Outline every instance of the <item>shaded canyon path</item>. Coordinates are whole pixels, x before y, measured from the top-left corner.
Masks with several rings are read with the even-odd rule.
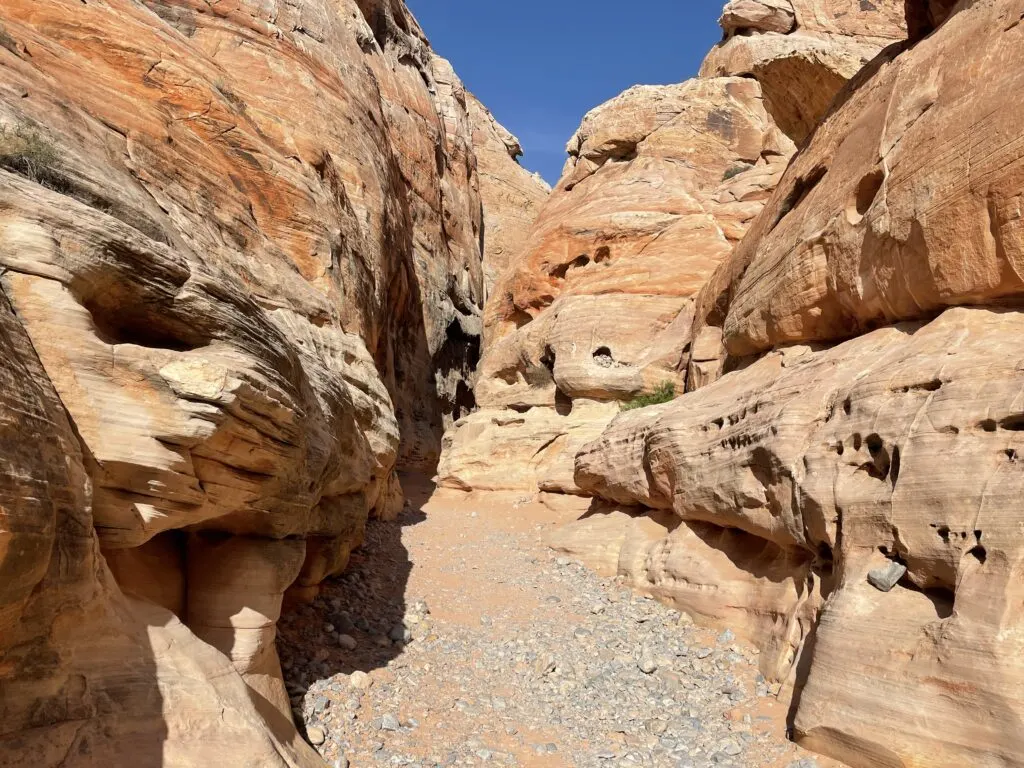
[[[833,768],[839,763],[809,754],[785,740],[785,709],[757,673],[757,650],[735,639],[730,631],[699,628],[676,611],[599,576],[544,546],[545,536],[580,515],[580,509],[557,511],[520,494],[469,495],[434,489],[420,478],[406,477],[409,503],[397,522],[372,522],[345,575],[327,582],[316,601],[287,610],[280,626],[281,657],[297,720],[304,720],[307,736],[331,766],[448,765],[569,766],[610,768],[614,766]]]

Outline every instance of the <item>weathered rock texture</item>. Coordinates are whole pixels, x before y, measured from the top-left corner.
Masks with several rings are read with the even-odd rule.
[[[560,489],[581,493],[571,481],[570,448],[609,422],[622,402],[669,382],[682,392],[692,351],[697,371],[713,379],[720,366],[720,331],[700,326],[701,335],[692,335],[696,295],[741,238],[764,205],[795,150],[789,124],[794,103],[810,104],[806,80],[779,78],[772,99],[767,99],[760,73],[740,68],[726,76],[707,75],[672,86],[636,86],[586,115],[570,142],[563,176],[536,221],[523,248],[497,282],[485,308],[485,349],[475,394],[482,409],[463,420],[447,435],[439,473],[443,485],[469,489]],[[823,9],[807,3],[794,11],[786,0],[768,3],[738,2],[728,6],[722,20],[732,39],[751,42],[757,37],[808,42],[845,64],[830,69],[828,78],[811,71],[821,108],[810,119],[816,119],[851,75],[892,36],[902,35],[902,5],[891,1],[850,15],[845,3]],[[793,35],[762,31],[786,26],[781,19],[800,19]]]
[[[550,192],[550,186],[537,174],[531,173],[519,165],[517,160],[523,153],[519,140],[496,121],[490,111],[471,94],[467,94],[467,107],[471,123],[473,147],[477,158],[480,190],[483,207],[484,246],[483,261],[485,288],[489,292],[496,280],[522,247],[531,227]]]
[[[838,90],[883,48],[907,38],[903,3],[886,0],[733,0],[726,5],[720,22],[725,32],[725,39],[709,53],[701,68],[701,77],[728,76],[751,76],[761,84],[767,109],[781,129],[796,143],[801,143],[824,115]]]
[[[484,290],[481,254],[483,228],[471,103],[448,63],[432,53],[415,21],[399,0],[205,3],[200,0],[9,0],[0,7],[0,318],[3,464],[0,476],[0,765],[314,765],[319,760],[295,733],[274,647],[275,626],[287,588],[308,589],[344,567],[370,513],[390,515],[402,502],[394,466],[433,468],[443,426],[472,407],[470,376],[477,361]]]
[[[1024,6],[1017,0],[986,0],[956,5],[907,3],[914,34],[933,33],[878,58],[814,131],[748,235],[699,296],[694,333],[721,339],[715,371],[690,380],[696,390],[671,403],[622,415],[576,456],[576,483],[622,510],[589,516],[558,537],[557,545],[627,575],[632,582],[706,619],[727,619],[764,645],[763,672],[792,685],[794,734],[801,743],[855,766],[1024,766],[1020,650],[1024,627],[1020,585],[1024,548],[1020,518],[1023,361],[1017,340],[1024,327],[1018,228],[1022,174],[1021,125],[1005,95],[1021,88]]]

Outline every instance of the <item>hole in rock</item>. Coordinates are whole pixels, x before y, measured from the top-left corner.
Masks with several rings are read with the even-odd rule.
[[[509,366],[499,370],[495,373],[495,377],[501,380],[508,385],[514,385],[519,379],[517,366]]]
[[[96,334],[103,342],[111,345],[126,344],[155,349],[163,349],[183,352],[206,346],[211,340],[209,336],[170,315],[170,301],[164,302],[168,311],[162,312],[159,304],[145,306],[133,305],[129,302],[117,308],[108,306],[106,301],[87,299],[82,302],[91,317]]]
[[[546,345],[543,354],[540,359],[540,363],[551,373],[553,374],[555,368],[556,356],[555,352],[550,345]]]
[[[922,588],[913,582],[909,571],[898,583],[898,587],[921,594],[928,599],[934,609],[936,618],[941,620],[951,617],[953,613],[955,600],[955,594],[954,589],[941,585]],[[897,558],[897,562],[902,562]]]
[[[843,407],[844,412],[846,415],[850,415],[852,408],[851,398],[847,398],[844,400]]]
[[[945,619],[952,616],[954,608],[955,596],[953,590],[946,588],[931,588],[920,591],[931,601],[938,619]]]
[[[862,217],[866,214],[876,198],[884,182],[885,176],[883,170],[879,169],[870,173],[861,179],[857,186],[855,195],[854,206],[857,214]]]
[[[891,467],[891,458],[889,452],[885,449],[883,440],[876,434],[871,434],[864,441],[871,456],[871,461],[861,466],[870,476],[880,480],[888,477]],[[855,435],[855,447],[859,445],[859,435]]]
[[[969,550],[968,555],[973,556],[979,563],[984,564],[987,558],[987,553],[985,547],[978,545]]]
[[[509,319],[515,326],[518,329],[523,327],[529,323],[532,322],[533,318],[529,313],[517,307],[512,313]]]
[[[818,544],[817,553],[819,560],[825,563],[832,563],[834,558],[833,549],[827,542],[822,542]]]
[[[938,535],[944,543],[949,543],[950,537],[950,528],[944,525],[939,527],[936,531]]]
[[[890,477],[893,487],[895,487],[898,480],[901,466],[901,456],[899,446],[894,446],[892,453],[890,467]]]
[[[1015,414],[1006,417],[999,422],[999,426],[1003,429],[1011,431],[1024,431],[1024,414]]]
[[[1006,449],[1004,452],[1010,462],[1016,462],[1018,457],[1017,451],[1014,449]]]
[[[555,398],[555,409],[558,414],[562,416],[567,416],[571,414],[573,409],[573,402],[571,398],[560,389],[556,389]]]
[[[579,269],[585,267],[590,263],[590,259],[586,254],[582,254],[569,263],[561,265],[552,270],[551,274],[560,279],[564,279],[570,269]]]
[[[979,423],[979,427],[983,430],[987,432],[995,432],[997,428],[997,423],[992,419],[986,419]]]
[[[600,246],[595,250],[594,262],[599,264],[610,259],[610,248],[607,246]]]
[[[601,346],[594,350],[592,355],[595,362],[599,365],[606,368],[614,366],[615,361],[609,347],[605,346]]]
[[[853,436],[853,446],[855,451],[859,451],[861,447],[862,443],[862,439],[860,433],[855,433]]]

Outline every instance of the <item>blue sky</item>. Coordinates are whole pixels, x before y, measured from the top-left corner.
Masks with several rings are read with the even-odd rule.
[[[540,173],[551,183],[557,180],[565,159],[564,147],[585,112],[635,84],[677,83],[695,75],[707,50],[722,37],[716,22],[725,0],[519,0],[406,0],[437,52],[451,61],[463,81],[509,130],[518,136],[526,152],[521,164]]]

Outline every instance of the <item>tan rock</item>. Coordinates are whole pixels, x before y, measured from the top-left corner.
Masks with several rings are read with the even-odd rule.
[[[510,409],[485,408],[461,420],[445,438],[445,448],[437,473],[439,486],[464,490],[539,490],[571,494],[579,492],[573,479],[572,467],[575,455],[585,444],[596,438],[619,410],[618,404],[579,400],[572,403],[572,408],[560,411],[545,407],[530,408],[524,412]]]
[[[759,225],[758,234],[736,252],[737,265],[748,264],[743,276],[727,289],[731,295],[724,340],[732,355],[745,355],[785,343],[843,338],[881,324],[927,316],[951,305],[1013,300],[1022,293],[1016,214],[1017,187],[1015,114],[1000,94],[1012,91],[1024,73],[1016,62],[1013,28],[1004,34],[1008,10],[1004,3],[986,3],[951,17],[941,30],[896,59],[880,61],[876,72],[825,121],[788,172]],[[941,66],[952,54],[967,48],[983,47],[986,56],[971,59],[972,67]],[[985,71],[985,88],[978,87],[979,72]]]
[[[566,408],[577,398],[595,401],[624,401],[669,382],[680,392],[718,378],[725,366],[721,349],[721,322],[706,322],[711,302],[701,301],[696,326],[694,298],[743,236],[772,193],[796,145],[823,114],[837,92],[882,46],[906,36],[901,6],[892,0],[866,7],[845,0],[821,4],[783,0],[735,0],[722,13],[728,40],[710,55],[699,78],[672,86],[636,86],[588,113],[566,147],[569,155],[561,180],[538,217],[522,251],[498,280],[485,308],[485,347],[476,387],[477,402],[486,410],[446,437],[442,476],[457,486],[491,475],[519,454],[531,466],[527,450],[518,454],[499,433],[501,424],[510,425],[523,445],[542,444],[551,433],[539,425],[558,422],[554,415],[533,414],[521,423],[501,409]],[[502,487],[537,491],[534,471],[505,471]]]
[[[734,0],[726,6],[721,22],[727,37],[709,53],[701,68],[701,77],[744,75],[755,78],[762,86],[766,108],[780,128],[797,144],[803,142],[827,111],[833,99],[847,81],[852,77],[882,49],[907,37],[903,0]]]
[[[395,466],[434,468],[444,426],[468,412],[481,332],[483,215],[469,98],[448,62],[435,55],[402,2],[359,0],[209,4],[196,0],[114,0],[108,3],[10,1],[0,8],[0,375],[5,384],[0,429],[6,461],[0,477],[0,765],[317,765],[318,758],[295,733],[274,647],[275,626],[287,588],[309,595],[320,581],[344,568],[370,514],[393,517],[403,504]],[[497,231],[511,211],[488,211]]]
[[[791,0],[730,0],[723,10],[719,23],[728,36],[743,32],[775,32],[783,34],[791,32],[796,22],[795,12]]]
[[[689,345],[693,297],[763,205],[792,146],[773,126],[763,108],[757,83],[739,78],[688,81],[678,86],[636,87],[588,114],[572,141],[566,174],[543,209],[519,258],[499,281],[486,309],[487,348],[480,364],[475,396],[484,410],[458,426],[446,440],[440,471],[443,483],[464,487],[576,490],[571,481],[571,455],[557,442],[558,469],[546,462],[541,473],[533,452],[568,430],[574,435],[596,434],[622,402],[668,381],[684,389],[682,351]],[[521,457],[521,468],[509,472],[513,457]]]
[[[289,767],[318,765],[319,758],[296,737],[288,719],[254,703],[246,685],[224,656],[196,638],[174,614],[153,602],[125,598],[105,565],[88,511],[88,479],[77,437],[17,318],[4,297],[0,302],[0,345],[6,365],[0,367],[0,437],[5,461],[0,476],[0,708],[0,766],[125,764],[195,766],[217,762]],[[139,578],[138,582],[151,597],[159,590],[169,603],[181,598],[172,585],[183,583],[162,552],[148,546],[144,560],[159,562],[165,585]],[[277,719],[271,730],[265,721],[267,715]],[[146,568],[137,564],[134,574],[143,574]]]
[[[822,351],[796,347],[771,353],[750,366],[671,403],[618,417],[603,436],[577,455],[576,483],[584,490],[615,501],[669,511],[678,519],[737,531],[764,547],[802,559],[803,568],[790,563],[769,586],[747,581],[751,617],[738,623],[792,660],[802,638],[805,656],[795,674],[797,740],[855,766],[886,764],[986,764],[992,754],[1024,754],[1013,725],[1024,709],[1024,700],[1007,692],[1006,681],[1019,674],[1012,663],[1021,616],[1007,607],[1016,599],[1016,565],[1020,557],[1013,501],[1021,492],[1016,460],[1022,363],[1011,342],[1024,327],[1024,316],[1009,311],[956,308],[927,325],[887,327]],[[654,566],[663,560],[651,556],[639,573],[620,568],[643,588],[664,588],[668,597],[699,616],[709,610]],[[776,585],[789,579],[821,589],[826,598],[815,633]],[[868,585],[867,574],[890,559],[905,563],[908,575],[888,594]],[[672,535],[644,546],[648,552],[672,550]],[[708,582],[733,578],[711,566],[701,571]],[[976,708],[986,700],[1000,703],[980,722]],[[758,623],[766,609],[781,619],[768,627]],[[918,720],[904,716],[921,708],[930,717]],[[788,666],[780,664],[776,676],[783,679]],[[952,689],[970,693],[950,698]]]
[[[529,172],[517,162],[523,151],[518,139],[497,122],[488,109],[473,94],[467,94],[467,107],[472,130],[473,149],[476,156],[484,216],[484,246],[483,261],[485,285],[489,293],[497,278],[515,258],[527,238],[528,233],[550,192],[550,187],[539,175]]]

